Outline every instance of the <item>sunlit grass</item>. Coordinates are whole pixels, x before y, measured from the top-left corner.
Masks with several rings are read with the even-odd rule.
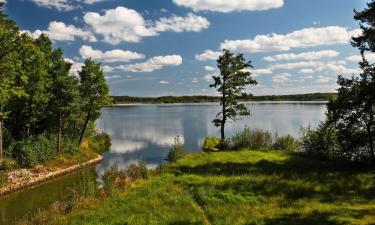
[[[369,225],[375,223],[375,174],[369,169],[363,166],[349,164],[345,165],[319,161],[302,156],[273,151],[240,151],[236,152],[198,153],[189,155],[178,161],[163,168],[159,174],[152,176],[149,180],[138,181],[125,191],[119,191],[104,200],[96,207],[79,209],[75,210],[65,218],[67,224],[257,224],[261,225],[276,224],[352,224]]]

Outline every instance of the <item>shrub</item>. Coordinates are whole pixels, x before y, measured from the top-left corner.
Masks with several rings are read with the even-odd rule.
[[[221,139],[216,137],[206,137],[204,141],[203,148],[203,150],[208,151],[214,151],[218,150],[220,146],[219,146],[221,142]]]
[[[46,134],[42,134],[35,137],[30,137],[25,139],[21,141],[15,142],[11,147],[11,152],[12,158],[16,160],[20,166],[25,167],[32,167],[39,164],[46,162],[56,157],[55,144],[53,139],[50,139]]]
[[[340,148],[337,139],[337,131],[333,127],[327,126],[324,124],[320,124],[317,128],[313,128],[310,126],[302,130],[301,141],[301,146],[303,151],[309,154],[319,157],[333,159],[342,157],[339,152],[340,152]]]
[[[142,161],[137,164],[133,164],[129,165],[126,171],[126,176],[132,180],[145,179],[149,178],[148,177],[148,171],[147,164],[144,162]]]
[[[8,159],[7,158],[3,159],[0,163],[0,170],[4,170],[3,171],[15,169],[17,166],[17,162],[11,159]]]
[[[298,140],[294,138],[294,137],[290,135],[288,135],[284,136],[276,137],[275,141],[273,145],[273,149],[276,150],[282,150],[290,152],[294,152],[299,150],[300,146]]]
[[[243,149],[249,149],[256,150],[264,148],[270,148],[272,145],[273,138],[271,133],[266,131],[263,131],[259,129],[253,129],[253,130],[248,127],[245,127],[243,131],[238,133],[231,138],[232,148],[236,150]]]
[[[89,139],[89,149],[97,153],[97,154],[101,154],[109,150],[109,149],[111,145],[111,140],[108,134],[104,133],[99,133],[101,134],[97,134],[90,138]]]
[[[1,185],[5,184],[7,181],[7,177],[5,172],[4,171],[0,171],[0,188],[1,186]]]
[[[122,170],[120,170],[117,166],[113,166],[106,170],[102,176],[104,190],[108,191],[106,192],[111,192],[116,188],[124,187],[125,186],[124,181],[125,183],[126,173],[126,172]]]
[[[175,143],[174,144],[170,150],[169,152],[166,160],[169,162],[174,162],[181,158],[185,155],[184,147],[183,146],[180,142],[178,135],[175,139]]]

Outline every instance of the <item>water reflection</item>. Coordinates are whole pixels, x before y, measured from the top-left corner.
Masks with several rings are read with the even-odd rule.
[[[105,169],[116,164],[119,168],[126,168],[129,164],[144,160],[150,167],[154,167],[164,162],[169,149],[173,143],[176,136],[179,136],[187,151],[192,152],[196,151],[200,149],[205,136],[219,136],[219,130],[212,125],[211,121],[220,109],[219,104],[181,104],[177,105],[138,105],[117,107],[113,107],[104,109],[103,116],[97,122],[98,129],[107,132],[112,137],[112,144],[111,151],[105,154],[103,162],[96,168],[99,175],[103,173]],[[290,102],[284,103],[265,102],[261,103],[247,103],[251,110],[252,116],[233,123],[229,123],[226,128],[226,134],[229,136],[239,132],[246,125],[252,128],[258,128],[282,135],[291,134],[295,136],[299,136],[300,129],[304,126],[311,125],[316,126],[320,120],[324,120],[326,107],[324,103],[320,102]]]

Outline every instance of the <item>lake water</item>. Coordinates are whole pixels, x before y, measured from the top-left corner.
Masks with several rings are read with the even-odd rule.
[[[219,130],[210,123],[220,109],[219,105],[215,103],[206,104],[186,104],[134,105],[112,107],[103,109],[103,115],[97,122],[97,128],[111,135],[112,145],[110,151],[104,154],[103,162],[94,168],[78,172],[38,186],[33,188],[12,194],[0,200],[0,224],[13,224],[16,220],[34,212],[39,208],[45,208],[57,200],[65,198],[68,192],[84,193],[88,192],[87,187],[91,186],[105,170],[111,166],[116,165],[120,168],[124,168],[128,165],[143,159],[151,169],[164,162],[175,137],[179,136],[187,152],[200,151],[205,136],[219,136]],[[226,135],[230,136],[240,131],[246,126],[267,130],[275,134],[283,135],[288,134],[298,137],[301,128],[310,125],[315,126],[325,118],[326,104],[321,102],[262,102],[260,103],[248,103],[252,113],[252,117],[244,118],[234,123],[229,123],[226,127]]]

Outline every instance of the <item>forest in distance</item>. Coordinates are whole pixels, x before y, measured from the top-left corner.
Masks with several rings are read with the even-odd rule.
[[[201,96],[198,95],[194,96],[171,96],[149,97],[145,97],[123,96],[112,96],[113,102],[115,104],[145,103],[150,103],[154,104],[163,103],[193,103],[216,102],[220,102],[221,97],[217,96]],[[335,93],[312,93],[310,94],[304,94],[282,95],[271,95],[257,96],[250,94],[245,94],[241,96],[238,100],[243,101],[328,101],[331,99],[336,98],[337,94]]]

